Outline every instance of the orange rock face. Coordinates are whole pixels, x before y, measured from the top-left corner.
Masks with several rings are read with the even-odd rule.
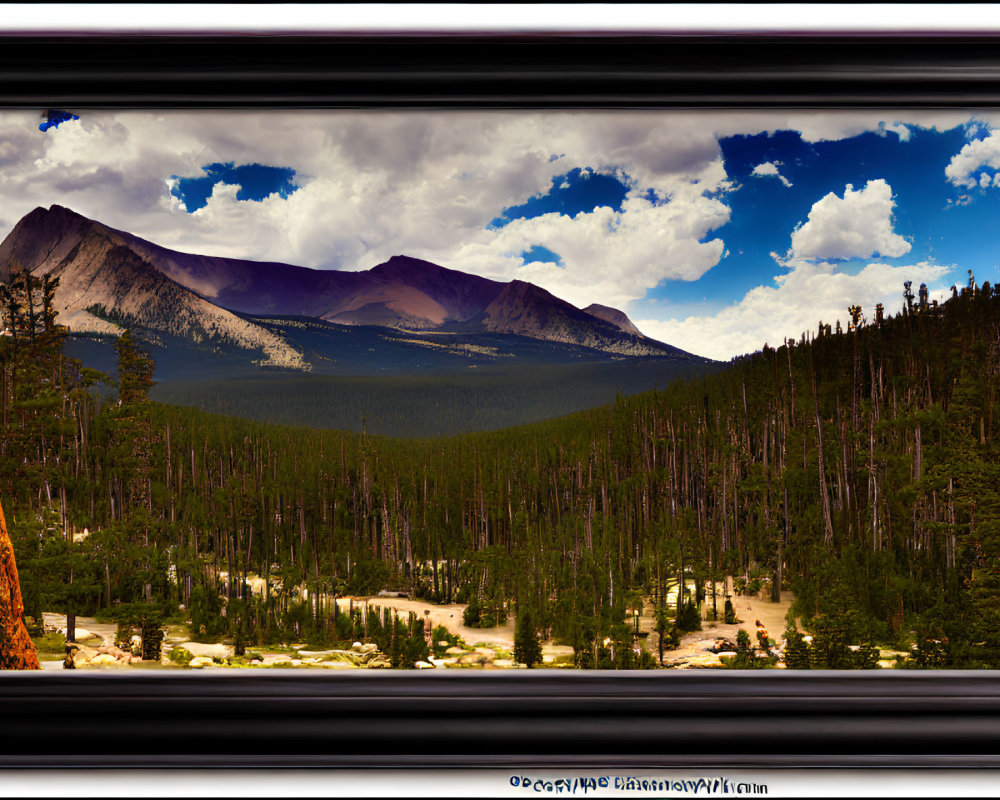
[[[0,669],[41,669],[34,645],[29,636],[23,621],[23,604],[13,548],[1,505],[0,508],[0,631]]]

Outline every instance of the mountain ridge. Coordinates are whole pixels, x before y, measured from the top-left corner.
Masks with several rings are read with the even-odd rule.
[[[305,370],[310,367],[295,346],[246,317],[256,315],[312,317],[337,325],[368,325],[418,333],[500,333],[595,349],[619,357],[665,357],[689,359],[698,358],[640,333],[622,311],[595,304],[582,310],[533,284],[518,280],[503,283],[400,254],[366,271],[318,270],[277,262],[262,262],[174,251],[55,204],[48,209],[38,207],[24,216],[0,245],[0,281],[6,281],[19,263],[36,273],[53,272],[61,277],[56,299],[59,311],[77,331],[111,332],[116,320],[188,339],[197,344],[217,342],[260,353],[259,364]],[[103,309],[102,320],[90,312],[96,307]]]

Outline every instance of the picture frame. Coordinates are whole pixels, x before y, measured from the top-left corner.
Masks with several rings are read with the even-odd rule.
[[[990,672],[837,673],[529,672],[446,675],[257,673],[0,674],[0,703],[6,723],[0,736],[0,767],[400,767],[595,768],[1000,767],[1000,677]],[[0,107],[247,109],[303,108],[554,109],[986,108],[1000,106],[1000,37],[985,35],[629,35],[501,34],[172,36],[167,35],[21,36],[0,38]],[[66,735],[68,721],[88,719],[87,736]]]

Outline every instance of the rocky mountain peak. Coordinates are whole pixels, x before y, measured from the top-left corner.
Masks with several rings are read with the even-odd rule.
[[[592,316],[610,323],[623,332],[638,336],[642,335],[625,313],[618,309],[594,303],[582,310]]]

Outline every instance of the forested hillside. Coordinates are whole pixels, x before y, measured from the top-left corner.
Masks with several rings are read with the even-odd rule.
[[[509,366],[486,366],[460,371],[428,370],[388,376],[355,375],[347,376],[273,374],[224,380],[176,381],[159,383],[150,394],[155,400],[259,421],[405,437],[431,437],[498,429],[560,416],[611,402],[619,392],[627,395],[665,386],[675,379],[710,371],[714,365],[676,360],[631,358],[613,361],[537,364],[519,362]]]
[[[608,635],[632,642],[624,623],[644,595],[663,606],[665,584],[683,572],[700,579],[727,574],[766,578],[794,590],[804,621],[838,626],[856,641],[918,645],[921,665],[1000,668],[1000,287],[969,285],[940,308],[907,292],[902,314],[863,325],[859,308],[845,333],[824,325],[796,340],[736,360],[725,370],[564,418],[498,431],[435,439],[403,439],[267,425],[149,402],[150,363],[127,335],[119,341],[119,401],[101,405],[86,388],[96,378],[60,352],[60,333],[49,310],[27,313],[24,285],[8,292],[6,310],[15,334],[2,340],[0,495],[8,511],[29,614],[57,604],[80,612],[135,602],[185,605],[195,614],[217,613],[220,591],[234,603],[227,625],[249,625],[253,637],[275,636],[291,622],[318,631],[328,622],[322,594],[363,594],[394,587],[437,599],[478,599],[486,614],[525,609],[539,627],[586,654],[595,640]],[[248,599],[242,582],[225,576],[280,575],[284,588],[302,584],[318,591],[307,605],[289,590]]]

